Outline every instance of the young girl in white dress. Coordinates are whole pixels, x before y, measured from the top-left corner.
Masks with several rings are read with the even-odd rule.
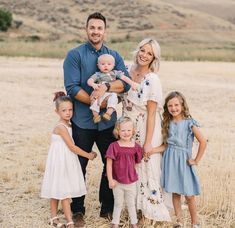
[[[70,97],[65,95],[64,92],[57,92],[54,99],[56,108],[56,112],[60,118],[58,123],[54,129],[51,138],[51,143],[47,159],[43,182],[42,181],[41,197],[50,199],[51,217],[49,224],[55,227],[66,227],[73,228],[74,226],[70,205],[71,198],[75,197],[79,197],[86,194],[86,188],[82,171],[77,155],[78,154],[92,160],[96,157],[96,152],[91,152],[89,153],[84,151],[75,145],[72,138],[72,130],[70,124],[70,120],[73,113],[73,105]],[[59,200],[61,200],[62,207],[67,221],[67,225],[60,223],[57,214]]]

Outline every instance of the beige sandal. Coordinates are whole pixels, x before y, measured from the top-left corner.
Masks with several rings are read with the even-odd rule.
[[[192,225],[192,228],[200,228],[200,225],[199,224],[196,224]]]
[[[93,116],[93,121],[95,124],[100,122],[101,120],[101,116],[99,115],[94,117]]]
[[[104,113],[102,116],[102,118],[106,121],[110,121],[111,119],[111,115],[107,114],[109,113]]]
[[[56,216],[52,218],[51,218],[49,222],[49,226],[50,225],[54,227],[61,228],[66,228],[65,224],[59,223],[61,222],[55,223],[55,220],[58,220],[59,222],[59,218],[60,217]]]

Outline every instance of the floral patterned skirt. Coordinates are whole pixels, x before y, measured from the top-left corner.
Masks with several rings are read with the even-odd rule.
[[[150,156],[149,160],[144,160],[138,165],[137,170],[139,179],[137,183],[137,209],[141,210],[143,215],[147,218],[156,221],[171,221],[170,215],[168,210],[164,201],[164,194],[160,185],[160,178],[161,170],[160,168],[161,154],[155,154]]]
[[[137,183],[137,209],[142,211],[142,213],[146,218],[151,219],[155,221],[171,221],[171,219],[167,207],[169,204],[171,208],[172,206],[171,198],[167,206],[166,207],[165,200],[165,194],[162,190],[160,184],[161,168],[161,164],[162,154],[159,153],[151,155],[147,160],[143,159],[140,164],[137,165],[138,180]],[[146,107],[133,106],[131,111],[125,111],[125,114],[129,116],[135,122],[136,126],[136,131],[135,140],[142,145],[144,144],[146,134],[146,130],[147,114]],[[153,148],[162,144],[161,125],[161,120],[160,113],[156,113],[155,126],[152,143]]]

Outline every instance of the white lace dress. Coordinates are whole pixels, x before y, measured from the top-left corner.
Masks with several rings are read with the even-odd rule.
[[[44,176],[42,184],[41,193],[41,197],[46,198],[52,198],[61,200],[67,198],[79,197],[86,194],[86,188],[82,171],[80,163],[77,155],[71,152],[63,140],[60,135],[52,134],[51,139],[51,143],[48,154]],[[72,137],[72,131],[71,127],[68,127],[62,123],[59,123],[66,127],[71,137]]]
[[[137,166],[137,170],[139,178],[138,182],[137,203],[137,209],[141,210],[145,217],[157,221],[170,221],[171,219],[167,208],[164,202],[164,198],[162,189],[160,185],[161,167],[161,163],[162,155],[159,153],[149,156],[151,157],[147,160],[142,159],[141,163]],[[162,90],[160,81],[158,75],[154,73],[148,73],[145,77],[141,82],[138,91],[134,91],[131,89],[128,91],[127,98],[132,104],[132,110],[124,108],[124,115],[127,115],[133,119],[136,124],[136,141],[140,143],[143,146],[145,139],[146,134],[147,112],[147,101],[150,100],[157,102],[157,111],[156,115],[154,131],[152,141],[153,148],[162,144],[161,121],[161,117],[160,113],[162,110]]]

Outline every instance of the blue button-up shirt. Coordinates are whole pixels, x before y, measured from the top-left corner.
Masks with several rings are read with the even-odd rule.
[[[92,75],[99,70],[97,66],[97,60],[100,55],[105,54],[111,54],[115,59],[115,65],[114,70],[118,70],[123,71],[126,76],[130,76],[127,71],[123,60],[119,54],[115,51],[110,49],[103,45],[101,49],[97,51],[89,42],[84,44],[69,51],[64,61],[64,66],[63,64],[64,72],[64,83],[67,93],[74,101],[74,112],[72,120],[78,127],[85,129],[94,129],[103,130],[111,127],[115,124],[117,116],[116,112],[113,113],[110,121],[101,121],[100,123],[96,124],[93,123],[93,116],[88,104],[81,102],[74,98],[81,89],[85,90],[89,95],[92,93],[92,87],[88,86],[87,81],[90,77]],[[124,92],[128,91],[130,87],[127,83],[124,82]],[[100,111],[105,112],[105,109]]]

